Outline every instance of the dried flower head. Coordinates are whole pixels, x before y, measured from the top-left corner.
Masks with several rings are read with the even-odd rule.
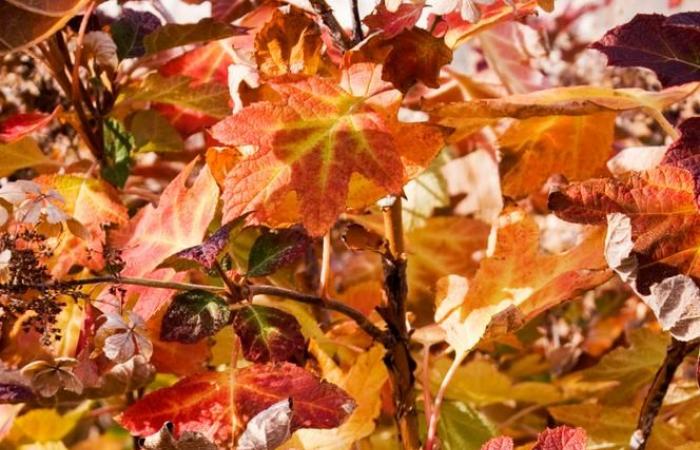
[[[65,390],[80,394],[83,390],[83,383],[74,375],[73,371],[78,362],[76,359],[67,357],[59,357],[52,360],[46,361],[36,361],[28,364],[21,369],[22,376],[29,378],[32,389],[44,397],[49,397],[53,396],[60,390]]]

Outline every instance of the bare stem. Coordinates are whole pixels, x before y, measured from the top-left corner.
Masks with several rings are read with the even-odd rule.
[[[464,360],[467,354],[465,351],[459,354],[456,354],[452,363],[442,381],[434,400],[433,405],[428,424],[428,430],[424,450],[432,450],[436,448],[437,427],[440,416],[441,407],[447,388],[454,377],[458,368]]]
[[[325,0],[310,0],[310,2],[315,11],[320,15],[324,23],[329,29],[335,41],[342,46],[343,50],[346,50],[352,47],[352,43],[344,31],[334,15],[332,9]]]
[[[680,134],[674,127],[666,118],[661,111],[651,107],[647,107],[642,109],[655,120],[668,136],[672,138],[673,140],[677,140],[680,136]]]
[[[326,309],[335,311],[345,315],[355,321],[362,330],[379,342],[388,347],[392,345],[391,337],[372,323],[360,312],[342,302],[331,299],[303,293],[279,287],[267,285],[252,285],[247,287],[248,291],[250,295],[268,295],[290,299],[298,302],[321,307]]]
[[[329,286],[331,271],[330,263],[331,255],[331,232],[329,231],[323,236],[322,251],[322,255],[320,276],[318,292],[321,297],[326,298],[329,294]]]
[[[356,45],[364,39],[364,34],[362,28],[362,24],[360,15],[359,10],[358,0],[352,0],[351,5],[352,9],[353,27],[353,44]]]
[[[678,366],[682,363],[685,356],[696,349],[699,343],[695,343],[683,342],[673,338],[667,349],[665,358],[661,366],[658,370],[640,411],[637,427],[631,439],[630,446],[633,450],[642,450],[646,448],[656,418],[661,408],[664,399]]]

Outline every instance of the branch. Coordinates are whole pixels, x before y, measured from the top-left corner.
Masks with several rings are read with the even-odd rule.
[[[332,9],[325,0],[310,0],[310,2],[315,11],[320,15],[324,23],[329,29],[335,41],[345,50],[349,49],[354,45],[345,33],[333,13]]]
[[[152,279],[127,277],[120,277],[109,275],[81,279],[62,281],[58,281],[50,283],[22,284],[21,286],[4,284],[0,284],[0,291],[4,290],[9,291],[15,290],[19,287],[28,289],[47,290],[61,290],[83,286],[97,284],[110,283],[114,284],[131,285],[178,290],[188,290],[199,289],[216,292],[222,292],[227,291],[225,287],[209,285],[204,285],[189,283],[172,282]]]
[[[682,363],[686,355],[693,351],[697,348],[699,343],[683,342],[673,338],[667,349],[665,358],[661,366],[658,370],[640,411],[637,427],[631,438],[630,447],[634,450],[641,450],[645,449],[652,431],[655,419],[661,408],[664,399],[678,366]]]
[[[352,0],[352,7],[353,29],[353,44],[356,45],[361,42],[364,38],[364,34],[362,28],[362,24],[360,15],[359,10],[358,0]]]
[[[371,322],[360,312],[340,301],[299,292],[284,288],[268,285],[250,285],[247,288],[250,295],[268,295],[285,298],[299,302],[320,307],[338,312],[350,318],[356,322],[360,328],[373,338],[388,348],[394,344],[390,336]]]

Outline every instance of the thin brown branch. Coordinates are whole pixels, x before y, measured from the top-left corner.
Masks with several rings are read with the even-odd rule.
[[[79,28],[76,45],[73,67],[72,66],[71,87],[71,96],[74,98],[80,98],[80,69],[82,62],[82,55],[84,43],[84,39],[90,17],[95,9],[97,3],[94,0],[90,2],[85,11]]]
[[[393,345],[391,338],[383,331],[366,318],[362,313],[344,303],[336,300],[303,293],[279,287],[267,285],[250,285],[247,288],[250,295],[267,295],[285,298],[299,302],[320,307],[338,312],[348,317],[356,322],[360,328],[377,341],[388,347]]]
[[[685,356],[697,349],[699,343],[695,343],[683,342],[673,338],[667,349],[665,358],[661,366],[658,370],[640,411],[637,427],[631,439],[630,446],[633,450],[642,450],[646,448],[650,436],[653,428],[654,422],[661,408],[666,394],[678,367],[683,361]]]
[[[130,285],[169,289],[180,290],[187,290],[200,289],[215,292],[225,292],[227,288],[221,286],[203,285],[199,284],[174,282],[142,278],[128,277],[122,277],[110,275],[105,275],[81,279],[58,281],[50,283],[40,284],[24,284],[20,286],[4,284],[0,284],[0,291],[10,291],[15,290],[19,287],[26,289],[49,290],[63,290],[83,286],[106,283],[115,284]]]
[[[346,34],[337,20],[332,9],[325,0],[310,0],[311,5],[320,16],[325,25],[328,27],[334,39],[345,51],[353,46],[351,39]]]
[[[352,9],[353,27],[353,44],[356,45],[361,42],[364,38],[361,19],[359,11],[359,0],[352,0],[351,5]]]
[[[319,296],[325,298],[329,296],[329,287],[331,272],[330,262],[332,246],[331,237],[331,231],[329,230],[323,237],[322,250],[321,267],[318,290]]]

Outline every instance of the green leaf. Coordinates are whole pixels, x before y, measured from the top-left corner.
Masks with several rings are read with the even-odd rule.
[[[149,101],[169,104],[196,111],[218,118],[224,118],[232,112],[229,103],[230,95],[227,87],[215,83],[193,86],[191,78],[183,76],[164,77],[157,73],[149,74],[140,86],[132,86],[125,90],[121,98],[122,102],[135,101]]]
[[[263,363],[274,361],[288,361],[302,364],[305,358],[306,350],[306,344],[305,339],[301,332],[301,326],[294,316],[279,309],[260,305],[248,305],[237,312],[233,322],[233,326],[236,333],[240,338],[245,358],[252,362]]]
[[[161,331],[161,339],[165,341],[176,341],[184,343],[194,343],[206,337],[212,336],[230,322],[231,312],[227,302],[222,298],[209,292],[201,290],[189,290],[174,297],[163,319]]]
[[[440,412],[440,419],[438,423],[438,435],[442,450],[479,450],[483,444],[496,434],[493,425],[483,416],[464,402],[454,401],[447,401],[442,404]],[[425,420],[420,420],[421,434],[426,434]],[[421,410],[420,418],[423,419],[424,415]],[[423,409],[421,404],[418,409]]]
[[[623,404],[631,400],[646,384],[650,383],[661,364],[666,354],[666,348],[669,343],[668,335],[655,332],[645,328],[631,331],[628,336],[629,348],[619,347],[604,356],[596,366],[583,371],[583,379],[587,381],[600,381],[617,382],[617,385],[606,394],[604,399],[607,404]]]
[[[404,188],[404,192],[406,199],[403,203],[402,215],[403,219],[404,231],[409,232],[415,229],[427,226],[427,220],[433,213],[434,209],[447,206],[450,199],[447,187],[447,182],[441,172],[441,168],[448,160],[444,153],[436,158],[428,169],[419,176],[408,183]]]
[[[143,41],[146,54],[151,54],[168,49],[190,44],[222,39],[235,35],[238,30],[230,25],[222,22],[218,22],[210,18],[203,18],[198,23],[182,24],[168,24],[156,30],[145,37]]]
[[[273,273],[281,267],[291,263],[302,256],[310,244],[310,240],[308,236],[301,231],[289,229],[285,229],[274,233],[270,232],[265,233],[256,240],[251,249],[249,257],[247,277],[254,277],[265,276]]]
[[[103,127],[104,151],[104,164],[101,171],[102,177],[116,187],[123,187],[129,175],[129,171],[131,163],[131,153],[135,147],[135,141],[133,135],[127,131],[121,123],[117,120],[109,117],[104,123]]]
[[[131,133],[134,135],[136,146],[139,152],[154,152],[161,153],[182,151],[184,147],[183,139],[171,124],[164,117],[154,110],[144,110],[134,113],[130,118],[129,124]]]

